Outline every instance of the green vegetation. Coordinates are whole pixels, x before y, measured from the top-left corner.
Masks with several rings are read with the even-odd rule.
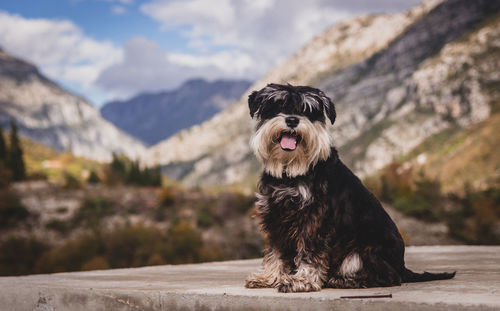
[[[23,152],[20,141],[18,135],[17,125],[14,120],[11,120],[10,140],[10,144],[7,155],[7,166],[12,172],[12,179],[15,181],[20,181],[26,179],[26,174],[25,165],[23,157]]]
[[[74,176],[70,173],[68,172],[64,172],[64,187],[67,189],[80,189],[82,186],[82,184],[79,179]]]
[[[500,113],[494,113],[489,118],[466,129],[451,128],[443,131],[427,139],[402,160],[412,162],[420,155],[425,155],[426,161],[418,167],[429,177],[440,181],[443,193],[457,193],[463,196],[467,185],[484,185],[499,187],[498,173],[500,169],[500,154],[497,150],[500,139]]]
[[[374,177],[365,181],[366,186],[380,198],[385,202],[391,203],[398,210],[410,216],[429,221],[436,221],[441,218],[442,210],[443,196],[440,190],[440,184],[438,180],[430,179],[421,172],[415,177],[411,168],[404,168],[400,163],[392,163],[383,169],[378,179]]]
[[[14,120],[11,120],[11,124],[9,145],[7,146],[4,136],[2,127],[0,125],[0,188],[6,187],[11,181],[20,181],[26,179],[26,172],[23,151],[18,135],[18,131],[17,126]]]
[[[21,275],[33,273],[37,264],[38,259],[39,259],[44,251],[46,251],[47,247],[44,243],[32,237],[28,238],[16,237],[9,237],[0,244],[0,275]]]
[[[35,142],[30,139],[22,137],[20,141],[24,152],[24,157],[26,168],[27,178],[31,180],[44,179],[51,183],[63,185],[67,184],[67,178],[69,174],[81,184],[86,181],[85,178],[90,171],[99,172],[104,165],[99,162],[76,156],[68,152],[62,153],[58,152],[39,143]]]
[[[468,185],[462,193],[443,193],[440,181],[426,176],[422,171],[415,175],[411,167],[406,168],[398,163],[392,163],[382,170],[378,176],[373,176],[365,180],[365,185],[377,196],[385,202],[392,204],[394,208],[408,215],[427,221],[443,221],[447,224],[451,234],[454,238],[470,244],[500,244],[500,233],[498,229],[500,222],[500,189],[492,186],[485,190],[472,190]]]
[[[96,172],[92,170],[90,173],[89,177],[87,179],[87,183],[92,184],[97,184],[101,181]]]
[[[66,221],[58,219],[51,219],[45,226],[46,228],[60,233],[63,234],[65,234],[69,232],[71,227],[70,228],[70,223],[69,223]]]
[[[30,221],[30,226],[20,226],[27,219],[32,219],[28,214],[18,213],[8,217],[0,216],[2,221],[9,219],[9,226],[12,230],[0,237],[0,251],[5,252],[0,258],[0,275],[16,274],[43,273],[129,267],[160,264],[175,264],[258,257],[264,243],[256,228],[247,225],[250,221],[249,212],[254,200],[253,195],[245,195],[235,190],[230,192],[210,192],[197,189],[185,189],[174,185],[158,189],[137,189],[130,187],[122,188],[124,193],[130,192],[155,194],[148,199],[151,203],[145,206],[137,205],[137,201],[121,200],[121,195],[101,193],[84,197],[78,209],[70,209],[63,207],[53,209],[52,217],[40,224],[44,230],[57,233],[57,243],[46,244],[39,240],[28,236],[38,220]],[[25,262],[13,260],[17,257],[12,238],[25,248],[19,255],[31,259]],[[23,234],[21,238],[13,230],[21,227],[28,235]],[[93,190],[92,186],[82,185],[82,191]],[[210,230],[209,238],[203,238],[203,234]],[[132,222],[131,213],[140,220]],[[65,190],[62,184],[58,189]],[[22,262],[22,268],[16,268]]]
[[[162,182],[161,172],[159,168],[140,168],[138,161],[133,161],[124,155],[119,155],[113,154],[113,159],[105,171],[105,180],[108,185],[121,184],[140,186],[161,186]]]
[[[475,244],[500,244],[500,234],[498,229],[500,222],[500,189],[494,188],[489,188],[485,190],[476,192],[471,192],[467,188],[465,196],[451,196],[451,200],[459,207],[449,215],[447,222],[453,236],[468,243]]]
[[[14,227],[28,218],[30,214],[28,210],[22,205],[20,199],[17,194],[7,189],[0,189],[0,228],[7,228]]]
[[[105,198],[95,197],[97,198],[86,198],[83,202],[81,206],[75,213],[73,216],[72,221],[75,224],[83,224],[89,227],[95,228],[100,225],[101,221],[104,217],[113,215],[116,211],[114,203],[109,200]]]
[[[7,146],[5,141],[3,131],[3,129],[0,125],[0,162],[5,164],[6,163],[7,155]]]
[[[31,238],[9,237],[0,246],[0,275],[14,275],[34,273],[52,273],[56,272],[114,268],[135,267],[154,264],[166,264],[191,263],[214,259],[209,252],[205,251],[200,233],[188,223],[181,221],[165,233],[156,228],[142,224],[118,226],[112,230],[101,230],[90,233],[86,233],[57,247],[50,249],[38,240]]]

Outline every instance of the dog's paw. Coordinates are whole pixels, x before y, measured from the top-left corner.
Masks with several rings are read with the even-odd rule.
[[[256,279],[247,279],[245,283],[245,287],[248,288],[261,288],[266,287],[262,282]]]
[[[345,289],[364,288],[366,287],[364,283],[354,279],[350,278],[331,278],[328,282],[328,287],[334,288]]]
[[[262,275],[260,274],[253,274],[249,276],[248,277],[245,282],[245,287],[248,288],[265,288],[272,287],[272,282],[270,281]]]
[[[322,287],[318,284],[302,280],[295,280],[291,282],[285,282],[278,284],[277,288],[279,292],[283,293],[300,292],[307,292],[320,291]]]

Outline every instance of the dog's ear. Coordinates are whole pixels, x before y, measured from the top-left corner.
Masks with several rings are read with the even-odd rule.
[[[250,112],[250,115],[253,119],[256,114],[257,114],[260,109],[262,105],[262,103],[261,98],[258,97],[259,93],[258,91],[254,91],[249,95],[248,99],[248,103]]]
[[[320,98],[324,108],[327,116],[330,120],[332,125],[334,124],[336,117],[336,113],[334,105],[331,99],[328,97],[322,92],[320,94]]]

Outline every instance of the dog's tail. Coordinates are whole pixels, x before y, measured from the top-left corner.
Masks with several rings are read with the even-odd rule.
[[[402,279],[402,283],[421,282],[437,280],[443,280],[450,279],[454,277],[456,273],[456,271],[455,271],[451,273],[431,273],[427,272],[421,273],[416,273],[410,270],[405,267],[403,272]]]

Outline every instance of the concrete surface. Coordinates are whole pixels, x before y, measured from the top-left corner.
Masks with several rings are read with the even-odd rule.
[[[405,284],[399,287],[350,290],[324,289],[320,292],[282,294],[273,289],[246,289],[243,285],[246,276],[260,265],[260,260],[246,260],[189,265],[165,266],[55,274],[0,278],[0,310],[16,311],[20,310],[39,311],[84,310],[200,310],[365,310],[500,310],[500,246],[432,246],[432,247],[407,247],[407,266],[416,271],[427,270],[433,272],[458,270],[455,279],[422,283]],[[392,294],[392,298],[352,299],[341,299],[340,296]]]

